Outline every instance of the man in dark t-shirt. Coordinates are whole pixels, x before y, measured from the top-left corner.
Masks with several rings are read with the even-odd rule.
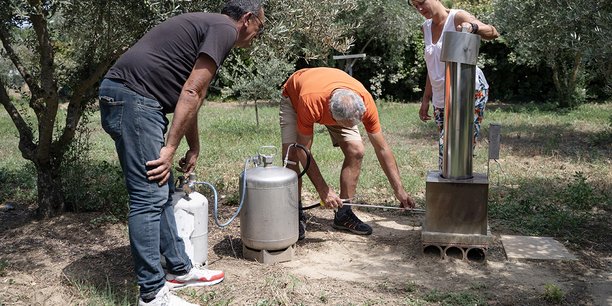
[[[206,95],[209,84],[226,57],[233,47],[248,47],[254,38],[262,32],[264,25],[264,11],[260,0],[228,0],[220,14],[204,13],[188,13],[170,18],[153,28],[119,58],[105,76],[99,90],[101,120],[103,128],[113,138],[122,168],[130,200],[128,223],[131,249],[140,290],[139,305],[193,305],[172,294],[168,290],[191,286],[202,286],[216,284],[224,279],[224,272],[193,266],[185,250],[184,243],[178,235],[171,202],[171,169],[175,153],[182,138],[186,138],[189,149],[179,161],[180,170],[187,173],[193,172],[200,150],[197,120],[197,113]],[[169,130],[167,113],[175,113]],[[168,273],[164,273],[160,260],[163,255]]]

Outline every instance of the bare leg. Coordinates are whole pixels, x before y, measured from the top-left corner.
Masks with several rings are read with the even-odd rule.
[[[352,199],[355,194],[364,153],[364,146],[362,141],[349,141],[339,144],[345,156],[341,172],[340,185],[341,190],[339,195],[343,199]],[[368,225],[362,222],[352,211],[351,206],[342,206],[336,213],[334,219],[333,227],[337,229],[347,230],[360,235],[370,235],[373,229]]]
[[[340,178],[340,197],[343,199],[351,199],[354,197],[360,173],[360,170],[365,151],[364,146],[362,141],[346,141],[339,144],[343,152],[345,158],[342,167]],[[338,210],[344,212],[351,209],[347,206]]]

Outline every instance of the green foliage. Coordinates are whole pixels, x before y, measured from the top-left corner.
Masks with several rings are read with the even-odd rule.
[[[560,304],[564,299],[565,294],[561,288],[555,284],[545,284],[544,289],[544,294],[543,292],[544,299],[548,301],[556,304]]]
[[[269,22],[272,26],[269,35],[265,35],[263,43],[276,51],[282,57],[288,58],[289,60],[302,59],[307,62],[314,61],[326,60],[332,51],[344,53],[353,45],[354,39],[350,35],[350,30],[357,26],[355,21],[341,20],[341,16],[353,12],[356,8],[356,0],[337,0],[321,1],[314,5],[312,1],[304,0],[285,1],[281,0],[271,0],[266,2]]]
[[[36,182],[33,174],[35,171],[30,163],[29,164],[21,165],[14,169],[3,167],[0,172],[0,192],[0,198],[7,202],[10,201],[18,203],[33,203],[36,199]]]
[[[125,289],[121,292],[118,291],[116,286],[113,286],[107,278],[106,285],[100,288],[82,281],[75,281],[68,279],[70,283],[76,290],[79,295],[87,301],[84,305],[99,306],[97,305],[106,306],[126,306],[133,305],[135,297],[137,294],[132,288]]]
[[[64,162],[61,169],[62,186],[68,210],[76,212],[86,212],[97,211],[109,214],[93,223],[99,223],[109,221],[125,220],[128,212],[128,198],[123,179],[121,168],[106,161],[97,162],[92,159],[92,149],[91,138],[92,128],[89,124],[89,114],[83,118],[78,129],[78,134],[66,153]]]
[[[4,260],[0,260],[0,277],[5,277],[7,274],[6,269],[8,266],[8,261]]]
[[[442,305],[457,305],[455,306],[464,305],[486,305],[484,298],[474,293],[466,291],[452,292],[444,292],[434,289],[424,295],[424,300],[428,302],[436,303],[440,303]]]
[[[289,75],[295,70],[295,66],[298,61],[309,63],[309,65],[326,65],[327,59],[333,52],[345,53],[350,49],[354,41],[350,31],[357,24],[340,19],[340,15],[352,12],[355,8],[355,0],[342,0],[324,1],[312,6],[312,1],[302,0],[292,1],[272,0],[265,3],[266,18],[266,30],[254,43],[253,47],[249,50],[234,50],[221,69],[219,82],[218,86],[222,88],[222,98],[233,97],[244,100],[255,99],[276,99],[279,95],[279,88]]]
[[[324,304],[327,304],[329,300],[329,299],[325,293],[323,291],[319,296],[319,301]]]
[[[577,172],[573,175],[573,179],[568,185],[561,195],[563,202],[567,203],[569,207],[575,210],[583,211],[588,210],[593,207],[596,202],[594,203],[596,199],[593,187],[587,182],[587,179],[582,172]]]
[[[359,0],[356,13],[343,16],[348,20],[358,20],[361,26],[354,29],[355,47],[351,53],[366,53],[366,58],[356,62],[353,68],[355,77],[362,82],[376,98],[391,97],[398,99],[414,98],[420,93],[419,84],[424,84],[425,64],[422,57],[423,49],[423,41],[420,26],[423,18],[405,1],[399,0],[385,1],[381,0],[371,1]]]
[[[494,2],[495,14],[500,31],[513,50],[511,58],[515,63],[534,66],[543,61],[552,71],[551,77],[556,89],[560,107],[575,107],[586,100],[585,78],[589,76],[587,68],[593,68],[586,65],[596,59],[605,58],[610,58],[610,43],[608,38],[612,33],[612,27],[610,23],[612,8],[609,1],[602,0],[592,1],[582,0],[578,1],[560,0],[499,0]],[[544,50],[555,50],[548,53]]]
[[[10,72],[11,79],[0,78],[0,102],[11,116],[19,134],[21,155],[32,162],[38,175],[37,185],[38,195],[38,213],[40,217],[50,217],[61,213],[65,208],[63,189],[60,185],[59,171],[62,167],[64,155],[70,147],[83,113],[96,95],[95,84],[99,81],[115,59],[149,28],[161,20],[182,11],[181,4],[186,3],[191,5],[191,1],[67,1],[30,1],[8,0],[0,8],[0,39],[3,57],[10,59],[10,66],[3,62],[0,69]],[[9,97],[7,87],[14,87],[21,83],[15,72],[28,87],[28,108],[20,107]],[[67,111],[65,115],[58,113],[63,102],[67,102]],[[35,115],[29,118],[31,110]]]
[[[500,202],[492,201],[490,207],[490,211],[493,218],[509,222],[512,227],[525,234],[534,235],[542,235],[558,237],[569,240],[575,243],[582,243],[585,233],[584,226],[589,220],[596,218],[596,214],[590,210],[594,207],[606,205],[609,200],[603,191],[594,189],[582,172],[576,172],[571,181],[567,182],[563,178],[557,179],[543,179],[539,181],[524,181],[520,183],[521,188],[499,191],[505,195]]]
[[[227,61],[231,63],[231,69],[221,69],[220,76],[224,81],[233,83],[232,87],[226,87],[222,89],[222,98],[235,97],[246,100],[268,100],[279,101],[280,97],[280,86],[294,70],[294,65],[282,59],[277,58],[272,54],[264,55],[253,57],[251,61],[245,62],[239,51],[233,53]]]
[[[230,305],[231,303],[231,299],[226,298],[225,299],[223,294],[217,294],[217,292],[213,291],[208,291],[198,296],[199,303],[200,302],[206,305],[214,305],[223,306]]]
[[[409,281],[405,284],[404,291],[407,293],[413,293],[417,291],[418,287],[417,283],[414,281]]]

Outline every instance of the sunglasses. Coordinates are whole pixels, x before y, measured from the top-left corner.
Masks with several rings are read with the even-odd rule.
[[[412,6],[416,7],[417,5],[421,5],[425,3],[427,1],[425,0],[411,0],[410,3]]]
[[[263,22],[257,14],[253,13],[252,12],[252,16],[254,16],[256,18],[259,23],[259,27],[257,33],[257,35],[261,35],[265,28]]]

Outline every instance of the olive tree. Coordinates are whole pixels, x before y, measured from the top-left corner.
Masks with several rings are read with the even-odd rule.
[[[38,215],[44,218],[56,215],[64,211],[65,206],[61,183],[60,172],[64,157],[76,133],[84,112],[96,96],[96,86],[115,59],[150,27],[181,9],[180,1],[117,1],[65,0],[61,1],[43,0],[4,0],[0,10],[0,51],[3,58],[10,60],[10,71],[16,71],[28,88],[26,95],[27,107],[22,107],[9,97],[6,78],[0,78],[0,102],[11,118],[19,133],[19,148],[23,158],[33,163],[37,178]],[[60,102],[68,108],[60,113]]]
[[[422,37],[420,26],[423,20],[416,10],[412,8],[407,0],[359,0],[356,12],[345,15],[346,21],[356,20],[361,26],[353,29],[352,33],[356,38],[355,46],[351,51],[355,53],[366,53],[367,57],[360,63],[356,64],[355,76],[363,82],[369,83],[370,90],[375,97],[382,97],[385,87],[387,92],[405,98],[418,90],[418,81],[424,77],[424,62],[422,58]]]
[[[348,14],[356,9],[356,0],[330,0],[317,2],[315,6],[311,0],[295,0],[291,1],[277,0],[269,0],[265,2],[266,22],[265,31],[254,43],[253,47],[248,50],[234,50],[220,71],[220,87],[223,87],[223,97],[231,96],[249,100],[268,99],[276,100],[280,95],[279,87],[294,70],[298,62],[313,66],[326,65],[331,54],[347,52],[353,45],[354,41],[352,34],[354,28],[360,26],[355,22],[347,22],[341,18],[344,14]]]
[[[551,77],[557,93],[560,107],[572,107],[584,101],[586,94],[585,90],[584,77],[588,75],[584,65],[597,61],[601,63],[597,66],[607,67],[609,73],[612,46],[609,38],[612,33],[612,4],[607,0],[495,0],[494,5],[496,22],[502,35],[513,50],[511,57],[516,63],[535,65],[544,61],[552,70]]]
[[[27,86],[27,105],[23,107],[8,96],[8,87],[19,81],[4,77],[0,78],[0,102],[11,118],[19,133],[19,148],[23,158],[32,162],[36,170],[38,198],[38,216],[51,217],[64,211],[65,205],[61,182],[61,168],[87,107],[95,100],[97,85],[112,63],[152,26],[178,13],[188,11],[219,11],[223,0],[137,0],[131,1],[109,0],[102,1],[82,0],[4,0],[0,10],[0,53],[3,58],[1,69],[22,80]],[[226,69],[228,83],[232,84],[234,77],[244,76],[238,88],[246,89],[246,77],[254,77],[262,84],[279,82],[291,71],[296,59],[316,60],[325,58],[332,50],[343,52],[351,46],[352,38],[346,33],[352,25],[335,23],[337,16],[353,7],[354,0],[328,0],[316,5],[306,0],[283,1],[271,0],[266,2],[269,34],[264,35],[252,51],[232,54],[245,63],[237,69]],[[272,92],[256,88],[249,95]],[[66,111],[60,111],[60,104],[66,105]]]

